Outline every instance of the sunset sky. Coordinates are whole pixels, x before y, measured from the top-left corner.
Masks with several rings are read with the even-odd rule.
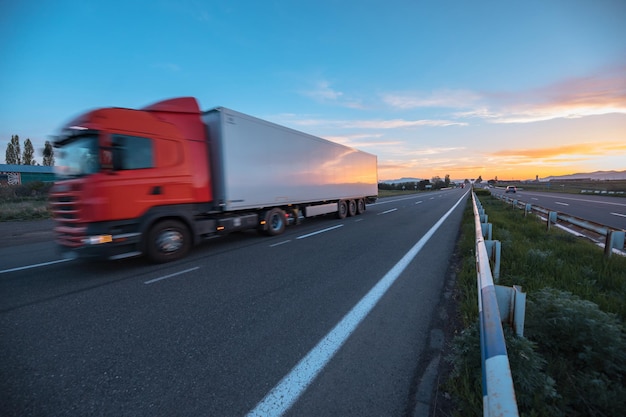
[[[527,0],[522,2],[427,0],[399,1],[299,0],[231,1],[169,0],[135,1],[0,0],[0,164],[12,134],[31,139],[38,150],[67,120],[88,109],[110,106],[138,108],[163,99],[181,96],[196,96],[203,109],[224,106],[378,155],[380,180],[404,177],[430,177],[521,179],[603,170],[626,170],[626,0]]]

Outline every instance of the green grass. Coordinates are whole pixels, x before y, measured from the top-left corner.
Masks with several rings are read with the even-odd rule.
[[[502,182],[498,183],[498,187],[506,187],[506,185],[514,185],[524,190],[531,191],[541,191],[562,193],[592,195],[605,195],[610,192],[612,196],[626,197],[626,180],[589,181],[591,180],[562,181],[556,180],[548,182],[526,182],[522,183],[516,182],[512,183]]]
[[[16,197],[8,199],[6,198],[0,200],[0,222],[5,221],[19,221],[45,219],[50,218],[50,215],[47,198],[43,197]]]
[[[508,352],[520,414],[524,416],[554,415],[581,416],[626,415],[626,340],[624,328],[626,317],[626,258],[615,255],[607,260],[603,255],[603,250],[592,243],[554,228],[548,232],[545,224],[533,216],[524,217],[523,212],[489,196],[478,195],[493,227],[493,238],[502,242],[501,276],[499,285],[521,285],[528,296],[525,338],[515,337],[506,327]],[[480,387],[475,382],[481,379],[479,342],[477,328],[478,313],[474,248],[474,220],[470,201],[465,211],[458,251],[461,255],[458,274],[459,314],[465,329],[454,341],[449,359],[455,368],[444,387],[456,397],[459,407],[457,415],[481,415],[482,411],[477,405],[482,403]]]
[[[50,214],[48,206],[48,193],[53,184],[40,182],[30,182],[30,183],[19,185],[8,185],[0,186],[0,221],[12,221],[33,220],[50,218]]]
[[[416,190],[404,190],[406,191],[398,190],[383,190],[379,189],[378,192],[378,196],[379,198],[395,196],[402,195],[416,194]]]

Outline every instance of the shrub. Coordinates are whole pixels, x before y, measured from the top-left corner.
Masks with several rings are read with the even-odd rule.
[[[537,344],[538,351],[548,360],[548,372],[556,382],[557,390],[562,396],[560,409],[570,416],[626,415],[626,390],[623,385],[626,381],[626,340],[623,327],[616,315],[602,312],[596,304],[578,297],[570,293],[549,288],[545,288],[529,296],[527,308],[526,336]]]
[[[546,415],[557,417],[562,415],[557,406],[557,401],[559,397],[555,388],[555,381],[545,373],[547,362],[535,349],[535,344],[526,338],[516,336],[509,328],[505,328],[505,336],[508,357],[514,385],[518,407],[521,415],[541,416]],[[453,338],[451,353],[446,359],[452,366],[450,377],[446,384],[446,389],[455,395],[458,400],[458,415],[482,415],[482,393],[480,381],[482,380],[479,323],[477,322]]]

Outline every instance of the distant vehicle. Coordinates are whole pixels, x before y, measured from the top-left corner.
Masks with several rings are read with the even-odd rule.
[[[516,191],[517,191],[515,186],[507,186],[505,193],[516,193]]]
[[[296,224],[303,218],[333,213],[340,218],[363,213],[367,204],[377,199],[377,157],[373,155],[221,107],[201,113],[196,98],[185,97],[163,101],[139,110],[116,108],[97,109],[84,114],[66,125],[55,142],[57,162],[57,181],[50,195],[57,242],[69,255],[115,259],[143,255],[158,263],[178,259],[186,255],[192,245],[215,235],[254,228],[270,236],[281,234],[287,224]]]

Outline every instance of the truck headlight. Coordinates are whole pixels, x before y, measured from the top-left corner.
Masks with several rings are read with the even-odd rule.
[[[87,245],[94,245],[106,243],[109,243],[113,241],[112,235],[99,235],[97,236],[91,236],[84,239],[83,238],[83,243]]]

